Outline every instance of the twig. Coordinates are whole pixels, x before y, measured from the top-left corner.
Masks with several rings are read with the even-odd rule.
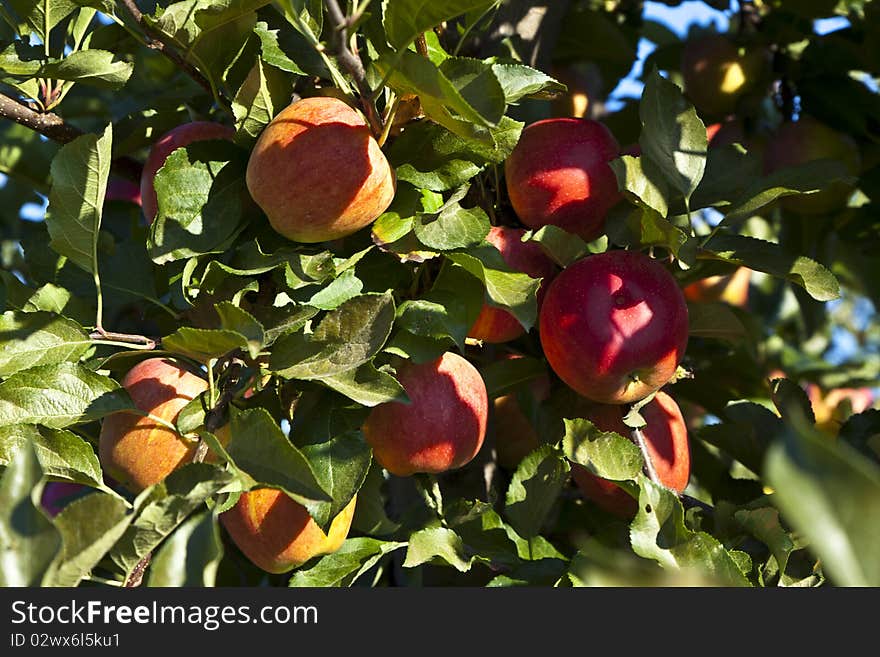
[[[640,428],[633,428],[631,434],[634,441],[639,448],[643,456],[645,463],[645,469],[648,476],[653,483],[665,487],[660,480],[648,450],[647,443]]]
[[[374,101],[373,92],[368,83],[362,61],[348,48],[348,32],[351,22],[343,13],[337,0],[323,0],[332,21],[335,33],[336,43],[336,59],[350,74],[356,85],[366,117],[374,136],[378,138],[383,134],[383,124]]]
[[[152,558],[152,552],[149,552],[138,562],[125,582],[124,587],[127,588],[131,588],[139,586],[143,579],[146,570]]]
[[[60,116],[51,112],[41,113],[8,96],[0,94],[0,117],[8,119],[27,127],[59,143],[68,143],[84,133],[80,129],[65,122]]]
[[[123,346],[131,346],[138,349],[151,350],[156,348],[157,344],[156,340],[145,336],[107,331],[98,326],[89,336],[91,340],[103,344],[113,344]]]

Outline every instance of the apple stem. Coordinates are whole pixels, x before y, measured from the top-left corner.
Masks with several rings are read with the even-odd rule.
[[[631,434],[633,440],[639,448],[645,462],[645,471],[651,481],[657,485],[664,486],[660,480],[647,447],[647,443],[640,428],[633,428]]]
[[[333,23],[336,41],[336,59],[348,72],[354,81],[358,91],[365,115],[374,136],[378,139],[383,133],[384,127],[373,98],[373,91],[368,84],[362,61],[351,51],[348,45],[348,30],[353,20],[345,16],[336,0],[324,0],[324,4]]]

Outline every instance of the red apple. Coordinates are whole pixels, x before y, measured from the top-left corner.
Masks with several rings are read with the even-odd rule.
[[[639,400],[666,384],[673,376],[684,354],[688,339],[688,314],[685,298],[674,277],[657,261],[637,251],[615,250],[585,257],[568,266],[550,284],[539,314],[539,327],[541,343],[550,366],[563,381],[581,395],[599,403],[622,404]]]
[[[47,482],[44,487],[40,502],[40,504],[47,513],[53,517],[59,514],[67,504],[89,492],[95,490],[85,485],[68,482]]]
[[[647,424],[641,430],[651,462],[660,482],[667,487],[681,493],[687,485],[690,475],[690,454],[687,428],[680,409],[672,397],[659,390],[653,400],[643,407],[640,411]],[[573,463],[572,470],[573,478],[584,495],[606,511],[625,517],[633,517],[637,508],[637,501],[614,482],[598,477],[582,466]],[[595,405],[586,416],[601,431],[612,431],[627,437],[631,437],[632,429],[623,423],[624,409],[617,405]]]
[[[605,125],[597,121],[578,118],[555,118],[535,122],[524,129],[517,145],[504,164],[507,191],[514,210],[521,221],[530,228],[537,229],[549,224],[558,226],[590,242],[601,234],[607,212],[621,198],[615,174],[608,163],[620,154],[619,144]]]
[[[511,392],[494,399],[492,409],[494,425],[494,444],[497,461],[503,468],[514,470],[523,458],[542,444],[533,423],[533,419],[526,415],[520,402],[520,394],[529,395],[536,403],[546,400],[550,393],[550,380],[546,375],[531,381],[522,393]],[[522,358],[517,354],[508,353],[501,357],[505,359]]]
[[[534,241],[523,242],[522,237],[526,231],[521,229],[497,226],[492,228],[485,239],[498,248],[506,264],[513,270],[527,274],[532,277],[543,279],[537,294],[537,302],[539,308],[547,285],[558,270],[555,264],[544,252],[540,245]],[[489,343],[502,343],[515,339],[524,333],[524,329],[517,319],[508,311],[484,303],[478,316],[471,328],[468,336]]]
[[[849,174],[855,176],[860,172],[861,156],[856,142],[848,135],[841,133],[809,116],[803,116],[796,122],[785,122],[768,142],[763,165],[766,173],[822,159],[834,159],[842,162]],[[845,182],[835,181],[821,191],[812,194],[787,196],[779,200],[782,207],[802,214],[822,214],[841,209],[845,206],[853,187]]]
[[[111,177],[108,182],[105,198],[107,200],[129,202],[137,205],[141,205],[141,191],[139,185],[129,180],[123,178]]]
[[[806,389],[814,414],[817,428],[827,433],[836,435],[842,425],[850,415],[860,413],[871,407],[874,401],[874,395],[871,388],[839,388],[831,389],[826,393],[817,385],[813,383],[808,383]]]
[[[236,132],[232,128],[221,124],[205,121],[196,121],[179,125],[165,134],[153,144],[143,168],[141,176],[140,190],[143,212],[148,224],[152,223],[158,211],[157,197],[154,186],[154,179],[157,172],[164,164],[168,156],[175,150],[198,141],[221,139],[231,140]]]
[[[406,476],[416,473],[439,473],[465,465],[473,459],[482,445],[486,432],[488,400],[485,384],[477,369],[466,359],[452,352],[447,352],[434,361],[420,364],[407,362],[398,369],[397,377],[410,399],[410,403],[386,402],[373,408],[363,426],[364,437],[372,447],[375,460],[393,475]]]
[[[250,156],[246,176],[247,186],[253,199],[265,213],[275,231],[293,241],[312,243],[342,238],[368,225],[387,209],[395,195],[395,176],[386,158],[361,115],[343,101],[332,97],[309,97],[294,102],[279,113],[263,130]]]

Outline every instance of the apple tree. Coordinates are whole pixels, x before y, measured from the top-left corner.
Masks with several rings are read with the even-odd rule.
[[[880,6],[868,0],[654,2],[475,0],[9,0],[0,5],[0,555],[3,586],[593,586],[880,586],[880,411],[873,408],[880,369],[878,218],[880,195]],[[689,20],[696,4],[713,22]]]

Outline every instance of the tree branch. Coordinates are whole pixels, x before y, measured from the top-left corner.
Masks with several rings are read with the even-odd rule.
[[[336,47],[335,56],[337,60],[347,71],[353,79],[358,90],[363,108],[374,137],[379,138],[383,131],[383,124],[373,98],[373,91],[368,84],[362,61],[348,48],[348,29],[350,25],[350,21],[343,13],[337,0],[323,0],[333,24],[336,38]]]
[[[8,119],[27,127],[59,143],[68,143],[84,133],[81,130],[64,122],[60,116],[51,112],[41,113],[8,96],[0,94],[0,117]]]

